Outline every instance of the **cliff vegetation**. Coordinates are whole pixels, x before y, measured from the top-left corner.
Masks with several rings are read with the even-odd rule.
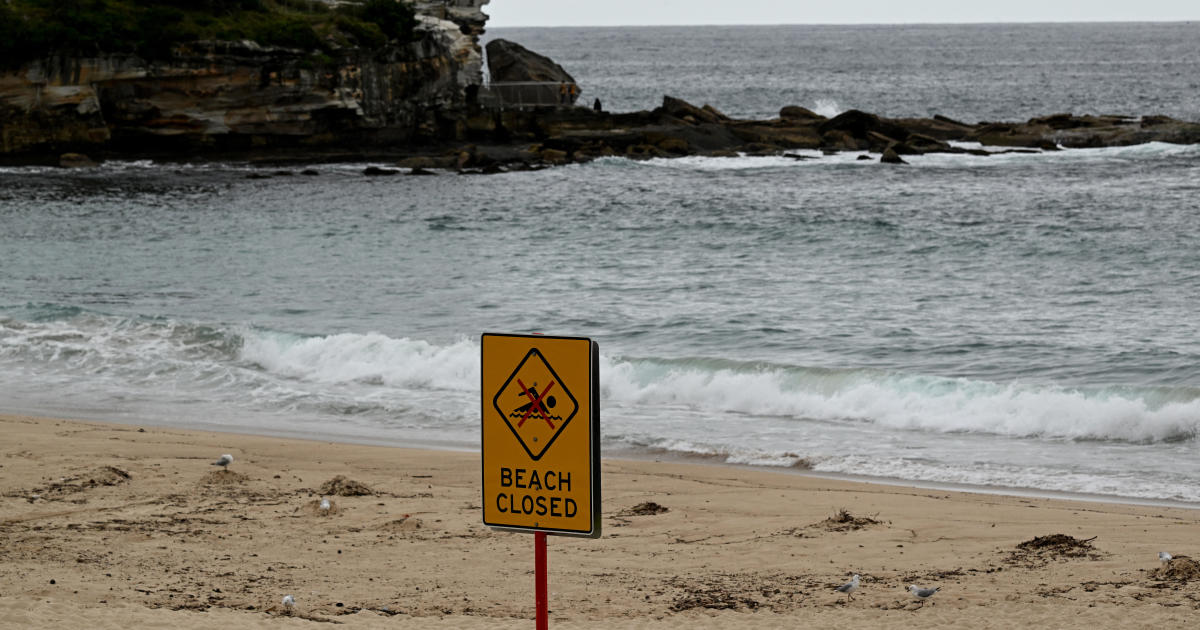
[[[0,0],[0,65],[10,69],[53,55],[88,57],[131,53],[149,61],[169,58],[176,45],[200,40],[253,41],[261,45],[303,49],[317,53],[346,47],[379,48],[391,42],[412,42],[417,21],[411,6],[399,0],[369,0],[332,5],[313,0]]]

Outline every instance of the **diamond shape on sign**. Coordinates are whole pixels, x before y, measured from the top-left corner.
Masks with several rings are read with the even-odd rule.
[[[533,348],[524,357],[493,399],[493,406],[510,429],[529,456],[535,461],[540,459],[578,411],[578,402],[545,358],[537,348]]]

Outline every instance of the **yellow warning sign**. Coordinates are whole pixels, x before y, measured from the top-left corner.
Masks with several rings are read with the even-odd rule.
[[[588,338],[484,334],[481,343],[483,521],[490,526],[512,529],[595,537],[600,535],[598,352],[596,344]]]

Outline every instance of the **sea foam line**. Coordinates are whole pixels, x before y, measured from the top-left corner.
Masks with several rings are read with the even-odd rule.
[[[681,360],[617,357],[601,353],[601,383],[603,403],[653,417],[670,417],[674,409],[686,409],[705,416],[727,413],[840,423],[867,423],[898,430],[992,434],[1013,437],[1150,442],[1192,440],[1200,433],[1200,391],[1193,388],[1102,387],[1086,388],[981,381],[864,370],[835,370],[782,365],[761,365],[719,360]],[[291,397],[326,391],[325,385],[355,384],[358,392],[397,390],[454,393],[455,398],[477,395],[480,371],[478,339],[464,337],[444,345],[375,333],[348,333],[312,336],[157,320],[132,319],[84,313],[46,322],[0,319],[0,360],[26,371],[115,377],[149,386],[203,374],[209,387],[262,389],[265,381],[286,387]]]

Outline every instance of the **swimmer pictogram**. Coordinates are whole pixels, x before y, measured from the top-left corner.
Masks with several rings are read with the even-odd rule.
[[[546,411],[547,407],[554,408],[557,402],[554,396],[545,396],[556,382],[552,381],[545,387],[540,395],[538,394],[536,381],[531,388],[527,388],[518,377],[517,383],[525,396],[531,401],[519,407],[511,413],[510,418],[520,414],[522,419],[517,423],[518,429],[535,412],[546,421],[551,429],[556,428],[552,420],[561,420],[561,416],[552,416]]]
[[[578,411],[578,402],[538,348],[532,348],[518,364],[493,399],[493,406],[532,460],[539,460]]]

